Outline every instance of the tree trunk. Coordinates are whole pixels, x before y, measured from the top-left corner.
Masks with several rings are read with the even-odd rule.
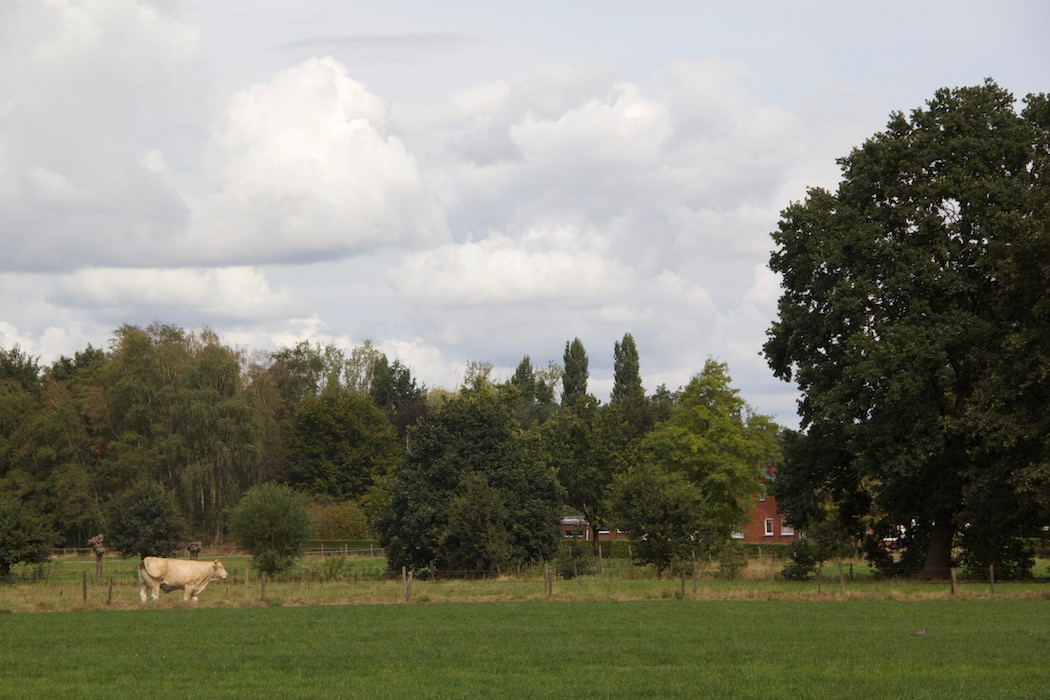
[[[949,518],[941,518],[931,528],[925,564],[921,574],[922,578],[931,579],[946,579],[950,578],[952,547],[954,536],[954,529]]]

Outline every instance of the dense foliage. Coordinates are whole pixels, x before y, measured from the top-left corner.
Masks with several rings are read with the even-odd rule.
[[[390,509],[379,530],[391,568],[452,570],[465,573],[486,572],[551,559],[557,548],[558,526],[563,500],[554,474],[528,450],[520,431],[516,429],[511,405],[518,392],[498,393],[493,387],[481,386],[423,417],[412,432],[406,453],[390,486]]]
[[[229,529],[237,544],[251,553],[253,565],[264,573],[271,575],[288,569],[302,555],[310,527],[308,503],[305,495],[280,484],[266,483],[254,487],[239,501],[231,516]]]
[[[866,541],[872,558],[887,567],[922,567],[928,575],[947,575],[956,546],[971,564],[1023,571],[1031,564],[1016,538],[1047,522],[1047,430],[1050,237],[1047,185],[1050,109],[1046,95],[1030,96],[1019,114],[1013,96],[989,80],[983,86],[939,90],[924,108],[892,115],[885,132],[875,135],[840,161],[843,177],[835,193],[817,188],[782,213],[770,265],[783,279],[778,318],[770,330],[764,353],[778,377],[798,383],[803,433],[792,440],[776,491],[795,524],[811,529],[833,512],[838,528]],[[892,559],[880,545],[892,538],[902,555]]]
[[[7,579],[11,573],[11,568],[14,564],[23,563],[31,564],[46,561],[51,554],[57,537],[42,516],[31,511],[8,494],[0,494],[0,580]]]
[[[172,494],[163,486],[156,482],[143,481],[113,497],[107,505],[106,540],[110,547],[120,552],[123,557],[171,556],[181,549],[186,538],[184,525]]]

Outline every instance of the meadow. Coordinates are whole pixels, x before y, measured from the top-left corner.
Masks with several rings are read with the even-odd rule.
[[[824,600],[527,601],[523,602],[232,608],[179,606],[136,610],[93,610],[30,615],[0,614],[0,698],[228,697],[437,698],[650,698],[1046,698],[1050,689],[1050,669],[1044,659],[1050,643],[1046,601],[955,599],[874,600],[829,598]],[[921,625],[928,631],[922,638],[910,634]]]
[[[482,580],[414,580],[408,604],[402,579],[386,577],[381,557],[308,557],[293,575],[267,583],[265,595],[255,573],[245,582],[246,557],[224,557],[231,579],[210,584],[196,605],[184,603],[177,592],[148,605],[139,604],[134,561],[106,558],[103,578],[96,583],[92,558],[61,558],[36,571],[19,570],[20,581],[0,585],[0,614],[0,637],[0,698],[195,697],[325,697],[676,698],[1042,698],[1050,696],[1050,667],[1044,661],[1050,642],[1050,585],[1045,579],[1023,583],[962,582],[953,596],[946,583],[883,581],[861,568],[840,586],[835,567],[827,569],[824,583],[782,581],[774,576],[778,561],[752,560],[736,580],[721,580],[711,571],[697,580],[653,577],[651,570],[611,561],[602,574],[555,581],[549,598],[539,572]]]

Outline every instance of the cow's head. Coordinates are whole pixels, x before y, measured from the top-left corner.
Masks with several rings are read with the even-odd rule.
[[[218,579],[225,580],[229,577],[224,566],[220,560],[215,560],[213,567],[213,576]]]

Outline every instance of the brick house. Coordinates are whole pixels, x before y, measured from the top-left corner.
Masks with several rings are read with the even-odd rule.
[[[759,496],[749,515],[749,520],[740,531],[733,534],[733,539],[746,542],[765,543],[788,543],[797,541],[799,537],[794,529],[786,524],[784,516],[778,511],[776,499],[767,493],[768,486],[775,478],[775,467],[770,466],[762,471]],[[591,540],[592,535],[588,522],[580,515],[565,515],[561,520],[561,530],[564,537]],[[619,530],[599,530],[598,541],[612,541],[627,538],[627,534]]]
[[[776,498],[767,493],[768,486],[775,478],[775,468],[771,466],[764,470],[761,477],[760,494],[750,513],[748,522],[744,525],[743,530],[733,534],[733,538],[747,542],[766,543],[789,543],[799,540],[798,535],[795,529],[786,524],[784,516],[778,511]]]
[[[564,537],[568,538],[581,539],[589,542],[592,538],[592,532],[588,522],[582,516],[576,515],[566,515],[562,517],[560,526]],[[623,531],[616,529],[610,530],[599,530],[597,534],[597,538],[599,542],[627,539],[627,535]]]

